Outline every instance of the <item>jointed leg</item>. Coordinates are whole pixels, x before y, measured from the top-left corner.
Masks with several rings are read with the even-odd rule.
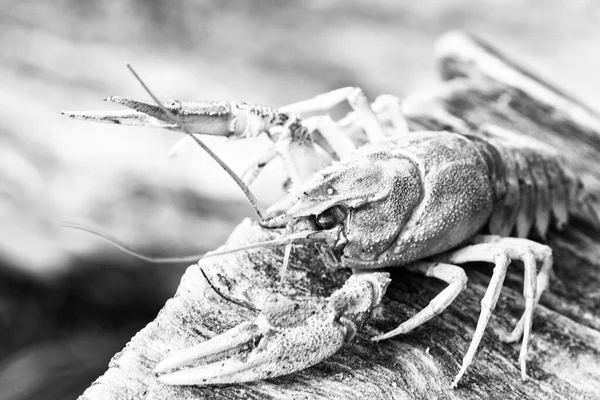
[[[310,113],[327,113],[334,107],[342,102],[347,101],[361,117],[359,121],[369,136],[378,140],[384,137],[383,130],[363,93],[359,88],[351,87],[346,87],[323,94],[310,99],[288,105],[280,108],[278,112],[295,115],[284,124],[280,126],[271,127],[267,132],[270,138],[274,141],[275,145],[257,158],[247,169],[244,173],[244,182],[250,184],[260,173],[264,166],[278,154],[281,158],[288,174],[293,183],[303,182],[312,177],[316,171],[327,165],[320,161],[312,142],[316,143],[330,156],[332,160],[344,158],[356,149],[354,144],[328,115],[307,118],[299,126],[297,117]],[[178,145],[176,151],[182,148]]]
[[[388,121],[395,135],[405,135],[409,133],[408,123],[402,112],[400,99],[392,95],[380,95],[375,100],[371,106],[377,115],[380,121],[383,120]]]
[[[246,185],[250,186],[262,171],[267,164],[271,161],[277,157],[277,153],[274,143],[268,150],[260,154],[247,168],[243,173],[241,177]]]
[[[482,302],[482,309],[481,314],[472,343],[464,359],[460,372],[452,385],[456,384],[472,360],[478,344],[489,319],[489,314],[495,306],[501,287],[502,282],[495,279],[500,262],[505,263],[502,259],[506,258],[506,266],[512,258],[523,262],[525,275],[523,292],[526,302],[524,313],[514,330],[506,339],[510,341],[517,341],[522,335],[523,339],[519,359],[522,378],[526,380],[526,361],[530,337],[532,320],[534,309],[543,291],[547,288],[552,264],[552,255],[549,247],[526,239],[514,238],[504,238],[497,236],[482,235],[475,239],[474,244],[444,255],[440,259],[444,261],[459,263],[474,261],[482,261],[495,262],[496,266],[490,284]],[[539,260],[542,264],[542,268],[536,280],[536,264]],[[494,301],[489,303],[488,295],[492,296],[491,292],[495,294],[496,298],[490,297]]]
[[[491,314],[497,303],[501,290],[510,260],[507,251],[503,249],[483,244],[479,245],[468,246],[449,254],[444,260],[457,263],[461,263],[473,261],[486,261],[495,263],[493,273],[487,290],[481,302],[481,311],[471,343],[465,355],[459,372],[452,383],[450,387],[456,387],[459,381],[472,361],[490,318]]]
[[[534,308],[538,304],[543,292],[549,287],[549,283],[552,267],[552,263],[553,259],[551,254],[543,260],[542,268],[540,270],[537,275],[536,292],[535,291]],[[511,333],[501,338],[501,340],[509,343],[518,341],[523,336],[524,328],[526,321],[526,316],[524,313]]]
[[[313,140],[327,152],[328,152],[333,159],[343,159],[347,157],[356,150],[356,147],[350,138],[341,130],[333,119],[328,115],[323,116],[318,116],[305,119],[303,123],[309,130],[309,132],[313,132],[312,136]],[[322,135],[322,140],[327,143],[323,143],[319,139],[318,134]],[[333,154],[329,150],[325,147],[329,147],[333,150]]]
[[[382,127],[362,90],[357,87],[346,87],[323,94],[317,96],[311,99],[295,103],[279,108],[280,112],[295,114],[320,113],[327,113],[336,106],[347,100],[359,118],[358,121],[363,127],[368,137],[371,142],[378,141],[384,139],[385,135]]]
[[[360,88],[355,88],[354,92],[351,92],[348,98],[348,102],[359,117],[359,120],[365,131],[370,142],[375,142],[383,140],[386,136],[382,127],[368,100]]]
[[[480,235],[475,239],[481,243],[498,243],[504,246],[508,246],[520,248],[524,247],[533,253],[536,263],[538,262],[542,264],[541,268],[537,274],[535,286],[535,294],[533,302],[533,309],[537,305],[544,291],[548,288],[553,262],[552,251],[550,247],[530,240],[518,238],[504,238],[492,235]],[[514,342],[519,340],[523,336],[526,319],[525,312],[511,333],[502,337],[501,340],[508,342]],[[524,296],[527,300],[526,289],[524,284]],[[526,275],[524,283],[529,282]],[[511,255],[512,258],[518,258]]]
[[[329,111],[346,100],[355,112],[352,113],[353,125],[365,132],[369,142],[374,142],[384,139],[386,135],[379,114],[385,121],[386,127],[391,124],[391,130],[395,134],[408,132],[407,124],[402,114],[399,99],[389,95],[379,97],[373,107],[377,107],[377,114],[360,88],[356,87],[346,87],[316,96],[310,99],[291,104],[278,109],[280,113],[293,114],[301,118],[305,115],[314,114],[324,114],[303,119],[302,123],[308,130],[314,142],[318,144],[333,159],[344,159],[355,150],[356,146],[348,136],[346,131],[328,115]],[[312,175],[313,170],[299,174],[296,163],[289,160],[295,156],[285,156],[284,163],[294,170],[288,172],[293,181],[298,181],[293,177],[298,175],[305,176]],[[286,146],[293,146],[293,142],[286,143],[285,138],[280,137],[278,141],[283,141],[284,146],[277,144],[278,153],[282,154]],[[316,165],[313,163],[299,162],[306,166]],[[270,132],[269,136],[278,137]],[[300,154],[306,159],[306,155]],[[302,151],[306,153],[306,149]]]
[[[281,107],[277,110],[284,113],[300,115],[304,114],[317,113],[326,114],[333,108],[347,100],[350,95],[356,88],[354,87],[344,87],[325,93],[316,96],[311,99],[304,100]]]
[[[298,184],[307,181],[312,178],[314,174],[326,166],[322,159],[320,160],[316,152],[316,148],[310,138],[303,138],[299,139],[289,127],[284,127],[282,132],[274,145],[274,149],[281,159],[287,173],[293,184]]]
[[[395,329],[382,335],[374,337],[373,340],[383,340],[400,334],[404,334],[423,324],[446,309],[458,295],[466,287],[467,277],[463,269],[457,266],[443,263],[423,262],[419,262],[407,267],[410,270],[422,274],[429,277],[435,277],[450,284],[441,292],[422,310],[404,322]]]
[[[290,179],[293,184],[298,184],[306,181],[313,177],[315,173],[330,164],[332,160],[327,160],[316,152],[314,141],[309,135],[309,131],[303,126],[297,124],[298,119],[291,119],[283,125],[269,129],[269,136],[274,140],[274,144],[266,151],[260,155],[246,170],[243,175],[244,181],[248,184],[252,182],[257,177],[268,162],[279,156]]]

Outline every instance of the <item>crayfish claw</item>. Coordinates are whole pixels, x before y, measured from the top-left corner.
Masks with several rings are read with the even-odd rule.
[[[61,114],[72,119],[96,122],[136,126],[143,126],[169,129],[173,129],[176,125],[171,123],[165,122],[146,114],[137,111],[129,110],[117,110],[115,111],[62,111]]]
[[[170,129],[174,129],[178,127],[177,121],[173,121],[164,111],[162,108],[157,105],[121,96],[112,96],[105,99],[105,101],[121,105],[129,108],[132,110],[100,111],[62,111],[61,114],[69,117],[75,119],[97,122],[101,122],[128,125],[152,127]],[[175,110],[174,104],[177,102],[167,102],[164,107],[172,112]]]
[[[255,137],[262,133],[281,126],[288,120],[288,116],[268,107],[223,101],[185,101],[169,100],[159,105],[122,96],[111,96],[104,100],[132,109],[125,111],[63,111],[63,114],[72,118],[92,121],[117,123],[129,125],[156,127],[198,134],[238,138]]]
[[[246,322],[224,333],[186,350],[171,354],[168,358],[157,364],[154,371],[157,373],[162,373],[192,364],[198,360],[226,352],[253,340],[253,334],[256,330],[250,323]]]
[[[254,322],[243,323],[226,332],[190,349],[174,354],[158,364],[155,370],[158,374],[177,368],[192,366],[191,368],[183,368],[177,371],[163,374],[158,377],[161,382],[172,385],[203,385],[235,383],[253,381],[288,374],[308,367],[335,353],[344,344],[346,333],[344,326],[337,323],[334,318],[321,313],[304,319],[303,312],[295,302],[294,310],[300,312],[300,316],[278,315],[280,311],[271,310],[268,314],[261,313]],[[203,363],[206,359],[211,362]]]
[[[253,381],[285,375],[307,368],[333,355],[348,341],[353,338],[359,326],[365,321],[373,307],[379,303],[389,281],[388,273],[375,273],[351,277],[344,287],[338,290],[330,298],[298,302],[279,296],[272,298],[268,305],[253,322],[245,322],[220,335],[189,349],[173,354],[157,365],[155,370],[161,382],[172,385],[204,385],[237,383]]]
[[[149,103],[122,96],[110,96],[103,101],[115,103],[127,107],[131,109],[161,120],[165,120],[164,111],[157,105],[153,103]]]
[[[105,100],[127,107],[156,119],[173,125],[170,129],[186,131],[193,133],[221,136],[229,136],[234,133],[235,127],[235,116],[232,112],[232,104],[228,102],[210,101],[185,101],[169,100],[160,105],[155,104],[120,96],[111,96]]]

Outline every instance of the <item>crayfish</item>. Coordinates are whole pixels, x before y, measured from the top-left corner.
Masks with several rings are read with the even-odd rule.
[[[380,96],[371,104],[359,88],[347,87],[280,108],[229,102],[183,102],[149,103],[116,96],[108,100],[132,109],[112,112],[65,112],[69,117],[94,121],[164,128],[188,134],[174,151],[180,153],[190,140],[199,141],[198,135],[214,135],[238,139],[267,134],[274,146],[257,158],[238,182],[249,186],[267,163],[279,156],[293,185],[286,196],[264,211],[257,207],[263,229],[281,231],[281,238],[254,246],[286,246],[285,269],[292,246],[317,243],[330,260],[354,271],[353,276],[323,304],[298,322],[290,315],[273,316],[264,310],[254,322],[246,322],[189,350],[170,355],[156,367],[159,381],[175,385],[203,385],[252,381],[291,373],[315,364],[337,352],[354,335],[385,294],[390,275],[383,268],[400,267],[449,283],[425,308],[389,332],[372,339],[378,341],[409,332],[445,310],[467,285],[467,276],[459,264],[478,261],[495,264],[490,284],[481,302],[481,311],[475,332],[452,386],[456,386],[470,365],[499,298],[506,272],[513,259],[523,263],[525,309],[514,330],[503,338],[511,343],[522,339],[519,361],[522,378],[526,379],[526,363],[534,310],[549,282],[553,261],[551,247],[526,238],[533,233],[543,239],[551,225],[561,229],[573,214],[600,223],[580,180],[569,170],[555,150],[532,139],[525,140],[514,133],[491,125],[465,131],[414,131],[404,119],[412,105],[390,95]],[[333,107],[346,100],[354,110],[336,122],[327,114]],[[226,358],[214,361],[220,353]],[[237,350],[244,347],[243,357]]]

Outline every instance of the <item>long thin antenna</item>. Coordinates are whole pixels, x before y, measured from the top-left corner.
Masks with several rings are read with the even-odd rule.
[[[204,258],[209,258],[257,248],[273,247],[285,244],[286,246],[284,261],[284,268],[282,272],[282,281],[289,262],[290,253],[292,244],[302,242],[304,238],[298,237],[287,237],[249,244],[231,249],[213,252],[206,254],[205,253],[193,255],[176,257],[157,257],[147,256],[138,252],[115,237],[109,234],[92,227],[72,222],[61,222],[60,225],[67,228],[81,230],[93,234],[103,239],[112,245],[128,254],[145,261],[153,263],[173,263],[196,262]]]
[[[144,82],[128,62],[126,66],[158,106],[165,112],[172,122],[177,123],[183,132],[187,134],[217,162],[230,176],[240,188],[262,221],[264,218],[264,211],[257,199],[247,186],[232,169],[205,144],[185,127],[180,119],[164,106]]]
[[[139,259],[152,263],[173,263],[196,262],[205,256],[205,254],[201,254],[178,257],[154,257],[141,254],[110,234],[103,232],[92,227],[70,222],[62,222],[59,224],[63,227],[80,230],[93,234],[105,240],[115,247]]]

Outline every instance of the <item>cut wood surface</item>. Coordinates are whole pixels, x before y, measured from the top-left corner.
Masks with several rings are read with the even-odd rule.
[[[511,330],[525,307],[522,295],[522,269],[518,266],[511,267],[499,302],[475,360],[456,390],[449,388],[471,339],[480,310],[480,304],[489,280],[491,265],[474,264],[467,267],[468,287],[444,313],[409,334],[378,343],[369,341],[369,337],[389,330],[424,307],[444,286],[442,282],[414,275],[401,269],[390,269],[393,281],[382,304],[352,342],[328,360],[296,374],[260,382],[213,387],[172,387],[161,384],[153,373],[154,366],[172,351],[186,348],[256,316],[258,311],[277,292],[298,302],[309,296],[326,296],[342,285],[350,271],[326,269],[314,250],[306,249],[296,251],[284,285],[279,285],[282,250],[259,249],[205,260],[188,268],[174,298],[169,300],[156,319],[136,335],[126,347],[113,358],[106,372],[82,395],[80,399],[138,398],[153,399],[240,398],[501,399],[521,398],[544,399],[595,399],[600,395],[600,236],[582,221],[575,221],[563,232],[551,232],[547,243],[554,249],[555,276],[536,311],[528,361],[529,381],[521,381],[517,362],[520,344],[505,344],[498,340],[494,330]],[[470,130],[496,125],[540,139],[560,149],[594,194],[600,194],[600,122],[595,112],[509,61],[487,45],[460,33],[452,33],[441,39],[438,48],[442,77],[446,80],[437,89],[416,94],[406,100],[406,112],[412,125],[416,128]],[[226,247],[264,240],[272,235],[246,220],[234,231]]]

